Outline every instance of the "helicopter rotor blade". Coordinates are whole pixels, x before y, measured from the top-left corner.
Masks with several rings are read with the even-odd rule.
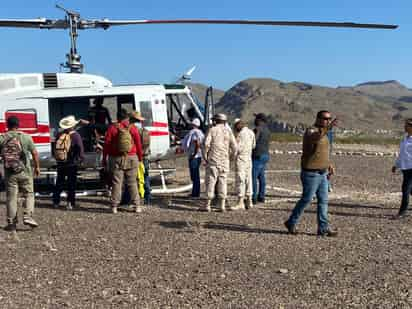
[[[276,26],[321,27],[348,28],[358,28],[381,29],[396,29],[399,25],[381,24],[353,23],[354,22],[322,22],[300,21],[281,21],[237,20],[218,20],[196,19],[165,20],[112,20],[105,19],[101,20],[87,21],[90,27],[101,28],[107,29],[112,26],[127,25],[150,24],[223,24],[246,25]]]
[[[67,20],[57,19],[57,20],[42,18],[37,19],[0,19],[0,27],[26,28],[33,28],[56,29],[66,29],[70,26]]]
[[[273,26],[282,26],[315,27],[353,28],[385,29],[396,29],[399,25],[381,24],[373,24],[346,22],[322,22],[300,21],[283,21],[235,20],[191,19],[167,20],[111,20],[107,19],[95,20],[80,19],[76,21],[78,29],[83,29],[100,28],[107,29],[112,26],[133,25],[162,24],[219,24]],[[36,19],[0,19],[0,27],[34,28],[51,29],[66,29],[70,27],[70,22],[66,19],[53,19],[40,18]]]

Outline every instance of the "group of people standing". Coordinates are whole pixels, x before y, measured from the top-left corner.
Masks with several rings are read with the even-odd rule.
[[[255,127],[252,132],[240,118],[234,121],[233,129],[228,125],[226,114],[216,114],[213,118],[214,124],[205,135],[200,129],[200,119],[192,119],[193,128],[182,141],[182,146],[188,156],[190,175],[193,185],[191,197],[196,198],[200,196],[200,167],[203,161],[206,166],[206,192],[207,202],[201,209],[211,212],[212,200],[217,199],[217,207],[220,211],[250,209],[255,203],[265,203],[265,171],[269,156],[270,132],[265,114],[255,114]],[[126,193],[127,204],[142,212],[139,195],[140,187],[137,182],[139,167],[143,170],[139,178],[145,180],[143,193],[145,203],[150,203],[150,181],[148,177],[148,160],[150,153],[150,134],[141,125],[144,120],[138,112],[129,113],[122,108],[117,114],[117,122],[109,125],[103,143],[100,139],[96,148],[102,152],[102,164],[111,176],[111,210],[115,213]],[[328,190],[330,178],[334,173],[334,168],[330,160],[330,142],[328,136],[333,127],[337,125],[337,118],[333,119],[329,111],[323,110],[317,113],[314,125],[306,129],[303,138],[303,149],[301,159],[301,172],[302,194],[284,225],[290,234],[297,235],[297,225],[304,210],[316,196],[317,206],[318,236],[336,237],[337,232],[331,229],[328,218]],[[19,192],[24,202],[23,224],[34,228],[39,225],[33,218],[34,202],[33,177],[40,174],[39,157],[31,136],[19,131],[19,118],[12,116],[7,119],[7,132],[0,135],[0,153],[3,161],[7,200],[7,225],[4,230],[15,231],[18,221],[17,210]],[[60,195],[66,182],[68,194],[66,209],[76,208],[75,195],[78,167],[84,159],[83,140],[75,128],[81,121],[72,116],[62,118],[59,124],[61,131],[57,137],[54,153],[57,163],[57,176],[53,199],[53,203],[56,208],[60,206]],[[400,153],[391,171],[401,170],[403,174],[402,201],[399,213],[400,218],[406,216],[409,205],[409,196],[412,191],[412,155],[410,150],[412,143],[412,119],[406,119],[405,124],[405,135],[400,145]],[[230,169],[230,162],[234,162],[235,170],[235,190],[237,197],[236,204],[226,206],[228,173]]]
[[[202,210],[211,211],[211,203],[215,198],[219,210],[223,211],[227,209],[232,210],[248,209],[258,202],[265,203],[265,173],[266,165],[269,159],[269,152],[270,132],[267,126],[267,117],[262,113],[255,115],[255,131],[250,130],[241,119],[235,119],[233,129],[228,125],[226,115],[220,113],[213,116],[214,125],[210,128],[205,137],[200,128],[200,121],[196,117],[192,122],[193,128],[183,140],[182,145],[188,156],[190,174],[193,184],[192,197],[200,197],[200,168],[202,160],[206,165],[206,190],[207,202]],[[227,180],[230,169],[230,163],[233,158],[235,165],[235,183],[237,199],[236,204],[226,207],[227,189]]]

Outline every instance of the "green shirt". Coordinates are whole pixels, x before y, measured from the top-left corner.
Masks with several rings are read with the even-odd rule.
[[[34,149],[35,151],[35,146],[31,136],[20,131],[10,131],[8,132],[0,135],[0,151],[5,141],[8,137],[14,137],[19,136],[20,138],[21,145],[26,159],[25,166],[25,173],[28,175],[32,175],[33,170],[32,169],[31,162],[30,157],[31,159],[31,153]]]

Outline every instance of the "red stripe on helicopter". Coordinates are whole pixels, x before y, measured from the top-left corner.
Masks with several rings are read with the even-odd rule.
[[[159,131],[150,131],[150,136],[165,136],[169,135],[169,132]]]
[[[50,137],[48,136],[32,136],[33,142],[36,144],[43,144],[50,143]]]
[[[166,127],[168,127],[168,123],[162,122],[152,122],[152,127],[168,128]]]

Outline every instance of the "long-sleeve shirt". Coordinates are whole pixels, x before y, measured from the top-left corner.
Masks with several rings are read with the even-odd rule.
[[[119,129],[113,124],[107,130],[105,138],[105,142],[103,150],[103,162],[106,162],[108,156],[116,157],[122,155],[118,150],[118,139]],[[128,153],[129,156],[137,155],[139,160],[142,161],[143,154],[141,140],[139,132],[135,125],[131,125],[129,130],[131,135],[133,144],[130,151]],[[128,120],[123,120],[119,124],[122,128],[126,128],[130,125]]]
[[[235,154],[237,151],[237,144],[234,136],[230,129],[229,129],[223,124],[218,124],[211,128],[210,128],[205,139],[204,146],[204,158],[210,166],[217,166],[217,167],[225,170],[229,170],[230,163],[229,159],[230,153]]]
[[[244,164],[248,164],[248,165],[252,163],[252,154],[253,150],[256,146],[256,142],[255,135],[253,131],[246,127],[243,127],[239,133],[237,134],[236,138],[238,145],[238,150],[236,156],[236,163],[241,165]]]
[[[402,140],[400,143],[400,148],[399,155],[396,160],[395,165],[398,168],[402,170],[411,169],[412,169],[412,136],[410,136],[406,135]]]

